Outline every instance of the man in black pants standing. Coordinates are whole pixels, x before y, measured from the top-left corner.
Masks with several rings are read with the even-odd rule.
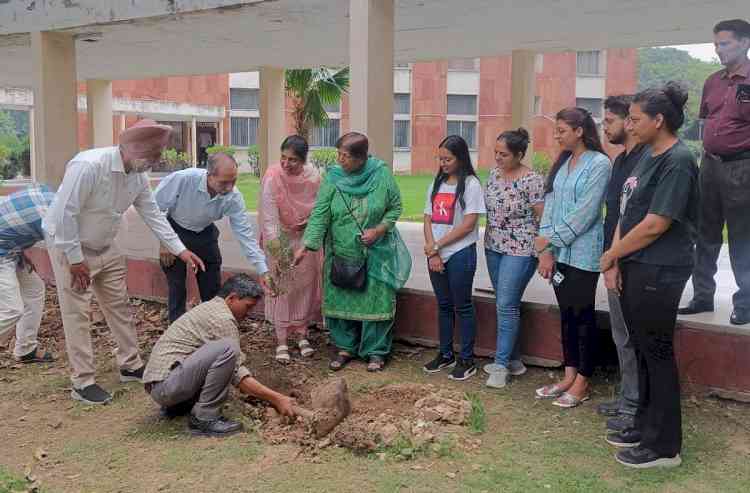
[[[205,271],[196,274],[201,298],[204,302],[215,297],[221,285],[221,267],[222,259],[218,241],[219,231],[213,223],[225,216],[229,217],[231,227],[247,259],[254,267],[264,287],[268,287],[268,269],[265,257],[256,240],[247,215],[243,197],[235,186],[238,174],[238,164],[229,154],[217,153],[209,158],[206,169],[190,168],[174,172],[161,180],[154,195],[159,208],[167,214],[167,218],[181,240],[202,259],[206,267]],[[170,323],[176,320],[186,311],[186,265],[163,248],[160,251],[160,262],[167,277],[169,290],[168,307]]]
[[[713,311],[716,286],[714,276],[717,270],[717,261],[723,241],[723,228],[727,224],[730,261],[739,290],[733,296],[733,311],[730,318],[731,324],[740,325],[750,323],[750,214],[750,102],[750,61],[747,56],[750,45],[750,22],[738,19],[719,22],[714,28],[714,39],[717,55],[725,68],[709,77],[705,82],[699,116],[705,120],[703,136],[704,152],[700,170],[700,184],[701,202],[696,250],[696,260],[693,276],[694,297],[688,305],[678,310],[681,315]]]

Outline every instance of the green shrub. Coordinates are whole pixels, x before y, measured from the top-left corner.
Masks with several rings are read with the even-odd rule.
[[[161,167],[163,171],[173,171],[185,168],[189,165],[189,156],[185,153],[172,148],[163,150],[162,155],[162,160],[163,166]]]
[[[542,176],[546,176],[549,172],[552,165],[552,159],[545,153],[540,151],[533,153],[532,164],[532,169]]]
[[[328,147],[316,149],[311,151],[309,160],[313,165],[322,170],[323,170],[332,165],[336,164],[337,160],[337,149]]]
[[[701,156],[703,152],[703,145],[702,141],[698,140],[683,140],[687,146],[691,151],[696,159],[696,160],[700,160]]]
[[[235,149],[231,146],[214,145],[207,148],[206,151],[209,156],[221,152],[233,157],[235,153]]]

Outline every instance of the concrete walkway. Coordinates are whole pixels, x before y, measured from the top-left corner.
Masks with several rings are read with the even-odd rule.
[[[716,277],[718,288],[715,312],[679,318],[686,325],[713,331],[746,334],[750,333],[750,324],[742,327],[733,326],[728,323],[732,307],[730,298],[737,288],[729,262],[728,251],[725,245],[720,255],[718,272]],[[132,207],[126,214],[117,241],[126,255],[131,257],[153,259],[158,258],[158,242]],[[412,273],[406,287],[420,291],[432,291],[423,251],[422,223],[398,223],[399,229],[414,259]],[[217,224],[221,232],[220,243],[224,266],[230,269],[251,269],[233,236],[227,220],[222,220]],[[535,274],[522,299],[526,302],[548,305],[557,305],[552,288],[544,279]],[[478,258],[478,268],[474,283],[476,296],[489,297],[493,296],[481,290],[492,289],[483,252],[480,248]],[[600,278],[597,297],[597,309],[608,311],[606,291]],[[692,285],[689,281],[683,297],[683,304],[692,298]],[[256,220],[256,213],[249,213],[254,224]]]

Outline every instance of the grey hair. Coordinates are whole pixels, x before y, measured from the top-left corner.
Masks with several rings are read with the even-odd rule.
[[[230,294],[234,293],[241,299],[245,299],[250,298],[257,299],[263,296],[263,290],[259,284],[249,276],[246,274],[236,274],[225,281],[217,295],[222,298],[227,298]]]
[[[221,160],[225,158],[229,160],[238,168],[238,164],[234,157],[224,152],[218,152],[209,156],[206,168],[209,175],[215,174],[217,168]]]

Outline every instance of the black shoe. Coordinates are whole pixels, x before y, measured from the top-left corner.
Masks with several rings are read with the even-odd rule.
[[[449,379],[458,381],[462,381],[467,379],[471,377],[476,374],[477,368],[475,364],[473,359],[461,359],[459,358],[454,368],[448,377]]]
[[[89,405],[101,405],[108,404],[112,399],[111,395],[98,385],[96,384],[92,384],[80,389],[74,387],[71,391],[71,397],[75,400],[82,402]]]
[[[750,323],[750,310],[739,308],[734,308],[730,317],[730,323],[734,325],[744,325]]]
[[[131,382],[141,382],[145,369],[145,365],[135,370],[120,369],[120,382],[124,383]]]
[[[189,431],[194,435],[203,436],[224,437],[237,433],[243,429],[243,425],[239,422],[227,419],[222,416],[212,420],[203,420],[198,418],[191,414],[189,419],[188,426]]]
[[[705,312],[714,312],[714,306],[713,302],[692,299],[687,306],[678,309],[678,314],[685,315],[690,315],[697,314]]]
[[[657,467],[676,467],[681,465],[681,458],[679,453],[672,457],[659,456],[658,454],[646,448],[637,447],[619,451],[615,456],[616,460],[620,463],[628,467],[643,469]]]
[[[597,411],[599,415],[606,416],[616,416],[619,414],[620,404],[619,400],[610,401],[602,403],[597,406]]]
[[[632,448],[640,445],[641,435],[637,430],[631,428],[618,432],[614,432],[608,433],[605,439],[607,443],[617,447],[626,448]]]
[[[621,414],[617,416],[607,419],[606,426],[607,430],[615,432],[621,432],[628,429],[632,429],[634,425],[634,417],[630,415],[625,414]]]
[[[435,373],[440,371],[444,369],[454,367],[456,364],[456,358],[452,354],[449,358],[439,353],[435,358],[423,366],[423,370],[427,373]]]

